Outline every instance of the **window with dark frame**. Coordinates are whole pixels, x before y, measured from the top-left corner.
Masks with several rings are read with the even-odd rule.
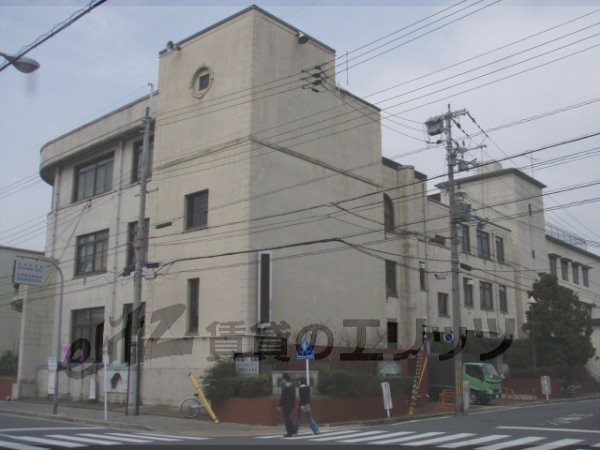
[[[470,308],[474,307],[473,296],[473,283],[472,279],[468,278],[463,278],[463,288],[464,306]]]
[[[208,211],[208,198],[209,190],[204,190],[191,194],[185,195],[186,217],[186,230],[192,229],[207,227]]]
[[[589,287],[589,268],[586,267],[582,267],[582,278],[583,284],[585,287]]]
[[[80,345],[73,345],[74,353],[70,355],[70,362],[75,363],[94,362],[98,363],[102,361],[102,348],[104,340],[104,307],[96,307],[94,308],[72,310],[71,319],[71,342],[75,344],[76,341],[82,340]]]
[[[448,297],[449,297],[447,293],[438,293],[438,316],[443,317],[449,317],[448,308]]]
[[[391,199],[388,195],[384,194],[383,196],[384,202],[384,228],[386,232],[390,233],[394,233],[395,229],[395,224],[394,207],[393,203]]]
[[[496,261],[501,264],[505,264],[504,245],[503,237],[495,236],[496,257]]]
[[[188,333],[197,333],[199,328],[199,278],[193,278],[187,280],[187,289],[188,321]]]
[[[579,268],[578,264],[572,264],[572,273],[573,283],[575,284],[579,284]]]
[[[386,296],[391,297],[397,297],[397,291],[396,268],[396,262],[389,260],[385,260],[385,266],[386,292]]]
[[[489,233],[482,230],[477,230],[477,236],[478,256],[484,259],[490,259],[490,242]]]
[[[131,342],[132,332],[133,312],[132,314],[133,307],[133,303],[123,304],[123,314],[125,325],[123,332],[123,344],[122,361],[127,363],[131,362]],[[140,326],[140,336],[143,338],[145,331],[145,302],[142,302],[141,307],[139,328]],[[144,347],[142,344],[140,351],[140,360],[143,361],[143,351]]]
[[[563,280],[568,281],[569,279],[569,265],[568,260],[562,259],[561,259],[561,276]]]
[[[470,241],[469,226],[465,225],[461,225],[459,228],[459,236],[461,244],[461,251],[464,253],[470,253]]]
[[[259,293],[259,312],[258,323],[267,323],[271,322],[271,290],[272,282],[271,278],[272,274],[271,259],[271,254],[267,252],[261,252],[259,255],[259,269],[258,273]]]
[[[550,273],[555,276],[558,277],[557,266],[557,258],[558,257],[550,255],[552,256],[549,256],[549,263]]]
[[[419,271],[420,289],[422,290],[426,290],[427,286],[426,285],[426,266],[425,262],[421,261],[419,265]]]
[[[135,253],[134,244],[136,240],[137,232],[137,226],[138,222],[136,221],[128,223],[127,238],[126,268],[133,269],[135,264]],[[146,261],[147,259],[148,242],[149,226],[149,219],[145,219],[145,232],[146,238],[142,248],[142,261]]]
[[[134,143],[133,148],[132,168],[131,173],[131,182],[135,183],[139,180],[141,173],[141,169],[143,145],[143,141],[141,140]],[[150,135],[150,141],[148,157],[148,170],[147,177],[150,177],[152,173],[153,155],[154,136]]]
[[[398,342],[398,325],[397,321],[389,320],[387,322],[387,348],[397,348]]]
[[[108,244],[109,230],[103,230],[98,232],[88,234],[77,237],[76,261],[75,272],[76,276],[96,274],[106,272],[107,268]]]
[[[446,238],[443,236],[438,234],[434,234],[436,235],[432,238],[430,238],[430,242],[433,243],[444,246],[446,245]]]
[[[204,73],[206,74],[201,74],[198,78],[198,91],[202,91],[208,88],[210,84],[210,73]]]
[[[498,293],[499,295],[498,299],[499,307],[500,312],[504,313],[508,313],[507,291],[507,287],[500,284]]]
[[[93,197],[112,190],[113,154],[102,159],[87,163],[76,167],[74,177],[75,181],[73,195],[72,199],[74,202]]]
[[[492,284],[485,282],[480,282],[480,307],[482,310],[486,310],[493,311],[493,301]]]

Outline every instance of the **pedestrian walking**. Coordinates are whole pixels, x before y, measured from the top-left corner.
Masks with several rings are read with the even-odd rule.
[[[305,377],[301,377],[298,382],[299,388],[298,387],[299,397],[298,406],[295,426],[294,427],[294,434],[297,434],[303,415],[306,415],[310,427],[314,435],[320,434],[319,428],[312,414],[310,396],[310,388]]]
[[[281,386],[281,393],[279,403],[279,407],[282,411],[282,414],[286,429],[286,433],[283,437],[291,437],[294,433],[294,426],[291,420],[290,416],[295,404],[295,388],[292,382],[289,374],[285,373],[282,376],[283,382]]]

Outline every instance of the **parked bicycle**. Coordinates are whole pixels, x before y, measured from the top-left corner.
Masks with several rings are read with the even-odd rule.
[[[182,402],[180,406],[180,411],[183,416],[189,418],[194,418],[202,414],[206,413],[205,409],[198,397],[198,394],[194,394],[194,396],[185,398]]]

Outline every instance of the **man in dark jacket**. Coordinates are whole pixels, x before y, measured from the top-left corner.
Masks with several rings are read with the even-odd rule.
[[[285,437],[291,437],[294,432],[294,426],[291,421],[290,414],[295,405],[295,388],[291,381],[289,374],[285,373],[282,376],[283,382],[281,388],[281,393],[279,403],[279,407],[282,411],[283,418],[285,423],[286,431]]]

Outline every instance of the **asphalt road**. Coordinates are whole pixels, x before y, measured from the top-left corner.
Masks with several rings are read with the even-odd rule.
[[[534,448],[538,450],[600,448],[600,402],[596,399],[506,408],[492,408],[458,417],[448,416],[424,419],[377,426],[351,426],[326,428],[317,436],[313,435],[304,423],[299,435],[292,438],[285,438],[281,435],[237,437],[198,437],[180,436],[167,433],[152,433],[88,426],[56,421],[34,419],[18,416],[0,415],[0,448],[27,450],[46,448],[59,449],[72,448],[171,447],[188,448],[224,446],[228,448],[246,448],[270,446],[280,447],[289,445],[315,448],[333,445],[365,447],[369,445],[376,445],[380,448],[475,448],[487,450]]]

